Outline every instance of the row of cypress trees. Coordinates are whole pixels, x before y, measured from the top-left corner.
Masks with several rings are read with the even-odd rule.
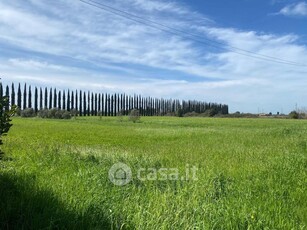
[[[72,90],[62,91],[55,88],[42,88],[35,87],[34,89],[26,84],[22,88],[19,82],[17,90],[15,92],[15,86],[13,82],[10,88],[7,84],[5,91],[1,82],[0,84],[0,95],[5,95],[9,97],[11,105],[16,105],[22,110],[29,108],[33,108],[36,113],[42,109],[49,109],[56,108],[69,111],[76,110],[80,116],[95,116],[100,115],[107,116],[128,115],[129,111],[137,108],[142,116],[161,116],[169,114],[175,114],[179,109],[183,114],[191,112],[203,113],[209,110],[213,110],[217,113],[228,114],[228,106],[226,105],[214,103],[209,103],[193,100],[185,100],[161,99],[149,97],[143,97],[140,95],[130,95],[114,93],[95,93],[88,91],[77,90],[73,91]]]

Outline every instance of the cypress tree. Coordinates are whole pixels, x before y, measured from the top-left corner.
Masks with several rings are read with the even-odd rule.
[[[94,95],[95,94],[91,93],[91,116],[95,115],[94,114]]]
[[[140,105],[138,105],[140,112],[141,110],[141,105],[142,97],[143,96],[139,95],[138,104]],[[141,115],[141,112],[140,113]]]
[[[9,86],[7,85],[6,87],[5,96],[8,97],[9,97]]]
[[[111,111],[110,115],[113,116],[114,114],[114,95],[111,95],[110,101]]]
[[[74,96],[74,92],[72,90],[72,108],[78,111],[78,94],[77,89]],[[74,98],[73,100],[74,97],[75,95],[75,100],[73,104],[73,102]]]
[[[40,86],[40,91],[39,104],[39,109],[42,110],[43,108],[43,92],[41,87]]]
[[[108,94],[107,102],[108,106],[108,116],[111,116],[111,101],[110,94]]]
[[[127,95],[126,98],[126,104],[127,116],[129,114],[130,108],[131,103],[130,96]]]
[[[59,91],[58,94],[58,103],[57,107],[58,109],[62,109],[61,100],[61,91]]]
[[[63,98],[62,103],[62,109],[64,110],[68,109],[66,107],[66,94],[64,89],[63,92],[62,100]]]
[[[133,99],[131,95],[129,97],[129,113],[133,108]]]
[[[27,88],[25,83],[24,87],[23,100],[23,109],[26,109],[27,105],[26,102],[27,104],[27,91],[26,87]]]
[[[121,107],[122,115],[125,115],[125,94],[121,94]]]
[[[68,90],[67,97],[66,108],[67,106],[67,111],[70,111],[71,109],[71,103],[70,94],[70,90]]]
[[[129,99],[128,95],[125,95],[125,115],[128,115],[129,111]]]
[[[129,98],[127,94],[125,97],[125,115],[128,115],[129,111]]]
[[[120,96],[121,95],[117,94],[117,114],[119,114],[120,110]]]
[[[207,111],[206,110],[207,103],[205,103],[207,102],[203,103],[203,112]]]
[[[1,81],[0,84],[0,98],[1,104],[3,101],[3,95],[4,97],[3,92],[3,86]],[[2,107],[0,110],[1,117],[2,117],[3,111],[2,112],[3,108],[2,104],[0,106]],[[0,141],[0,146],[2,143],[0,139]]]
[[[101,106],[101,95],[99,92],[98,99],[98,111],[100,115],[102,115]]]
[[[150,101],[150,97],[148,97],[147,100],[147,106],[148,110],[147,108],[148,112],[147,110],[147,116],[150,116],[151,112],[151,106]]]
[[[105,100],[104,102],[105,98],[103,93],[101,96],[101,109],[102,115],[104,115],[105,107]]]
[[[143,113],[142,100],[142,99],[141,95],[140,97],[139,95],[138,103],[139,103],[138,107],[139,107],[140,114],[142,117]]]
[[[155,116],[159,115],[158,114],[158,100],[159,99],[155,98]]]
[[[50,88],[49,97],[49,109],[52,109],[52,88]]]
[[[150,116],[153,116],[153,98],[150,97],[149,99],[150,101]]]
[[[0,83],[0,99],[2,99],[4,95],[3,94],[3,86],[1,82]]]
[[[157,115],[156,114],[156,100],[157,99],[153,98],[153,116]]]
[[[228,114],[229,113],[229,109],[228,105],[224,105],[224,114]]]
[[[155,100],[155,112],[156,114],[154,115],[158,116],[159,114],[159,101],[157,97]]]
[[[156,104],[156,99],[155,98],[151,98],[151,110],[152,116],[155,116],[156,112],[156,106],[155,108]]]
[[[62,109],[65,110],[66,110],[66,95],[65,90],[63,90],[62,103]]]
[[[78,112],[79,110],[79,116],[81,114],[80,109],[81,111],[81,107],[79,105],[81,104],[80,100],[81,102],[80,94],[77,89],[75,92],[75,103],[74,110],[75,108]]]
[[[9,86],[6,86],[6,90],[5,95],[9,100],[10,98],[9,93],[10,95],[9,90]],[[9,103],[7,103],[6,107],[5,105],[5,110],[8,111],[9,111]]]
[[[11,91],[11,105],[16,105],[15,92],[14,82],[13,84],[12,82]]]
[[[35,87],[34,102],[34,108],[36,114],[38,111],[38,91],[37,87]]]
[[[32,108],[32,95],[31,86],[29,86],[29,90],[28,101],[28,108]]]
[[[79,96],[79,115],[82,116],[83,115],[82,110],[82,92],[80,89]]]
[[[145,116],[146,110],[145,105],[145,101],[144,97],[142,97],[141,102],[141,106],[142,110],[141,108],[142,112],[142,116]]]
[[[122,116],[123,114],[123,94],[121,94],[120,99],[120,109]]]
[[[127,115],[128,115],[131,109],[131,96],[127,96]]]
[[[57,91],[55,87],[54,91],[53,100],[53,108],[57,108]]]
[[[139,99],[137,95],[134,95],[134,99],[135,103],[134,108],[138,110],[139,110],[139,106],[138,103],[139,103],[138,99]]]
[[[145,97],[144,100],[145,114],[143,115],[148,116],[148,104],[147,97]]]
[[[162,99],[162,116],[164,116],[166,111],[166,104],[164,99]]]
[[[46,86],[45,89],[44,102],[44,108],[47,109],[48,107],[48,90]]]
[[[17,99],[17,105],[20,110],[22,107],[22,96],[20,82],[18,86]]]
[[[97,109],[98,111],[98,103],[97,99],[98,101],[97,94],[96,92],[95,94],[95,98],[94,96],[95,100],[94,98],[95,102],[94,103],[95,107],[94,114],[96,117],[98,114]]]
[[[134,110],[134,103],[133,98],[134,97],[130,96],[129,106],[129,110],[130,112],[133,108]]]
[[[137,97],[137,107],[140,112],[141,115],[142,100],[142,97],[143,96],[139,95]]]
[[[90,93],[89,90],[87,95],[88,97],[87,108],[88,108],[87,112],[87,116],[90,116]]]
[[[204,111],[204,103],[202,101],[200,104],[200,113],[203,113]]]
[[[158,116],[158,100],[159,99],[155,98],[155,116]]]
[[[151,113],[153,117],[155,114],[155,98],[151,98]]]
[[[105,107],[105,116],[108,116],[108,95],[106,92],[104,101]]]
[[[145,105],[146,111],[145,116],[148,116],[149,114],[149,108],[148,97],[146,97],[145,100]]]
[[[115,92],[114,97],[114,109],[113,107],[114,112],[114,116],[116,116],[117,102],[117,96]]]
[[[83,96],[83,114],[85,117],[87,113],[86,110],[86,104],[87,106],[86,99],[86,94],[84,91]]]
[[[75,101],[74,95],[74,91],[72,91],[71,94],[71,103],[70,110],[75,109],[77,109],[77,106],[74,105]]]

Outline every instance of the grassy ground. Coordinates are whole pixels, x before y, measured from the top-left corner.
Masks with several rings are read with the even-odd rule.
[[[3,149],[6,153],[6,158],[0,161],[0,229],[306,229],[307,221],[307,122],[298,120],[180,118],[157,117],[142,119],[142,123],[120,122],[115,118],[100,118],[93,117],[67,121],[15,118],[9,135],[5,137]],[[177,168],[181,174],[185,173],[187,165],[197,167],[197,180],[170,180],[144,181],[137,179],[135,174],[139,168]],[[109,181],[108,172],[111,166],[119,161],[131,166],[134,180],[124,186],[116,186]]]

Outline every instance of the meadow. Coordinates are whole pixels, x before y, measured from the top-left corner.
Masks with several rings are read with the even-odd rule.
[[[13,118],[13,126],[4,140],[3,150],[6,157],[0,161],[0,229],[307,229],[307,120],[200,118],[142,117],[139,123],[120,121],[115,117],[80,117],[70,120],[53,120],[34,118]],[[197,180],[140,180],[134,176],[139,168],[176,168],[184,175],[187,165],[197,167]],[[112,165],[119,162],[125,163],[131,167],[133,180],[125,186],[116,186],[109,181],[108,172]]]

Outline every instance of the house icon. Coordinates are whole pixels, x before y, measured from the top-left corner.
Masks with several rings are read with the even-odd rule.
[[[127,180],[127,173],[124,169],[120,168],[115,172],[114,177],[116,180]]]
[[[122,186],[128,184],[132,179],[132,173],[131,169],[128,165],[119,162],[119,163],[114,164],[110,169],[108,173],[110,181],[115,185],[120,186]]]

